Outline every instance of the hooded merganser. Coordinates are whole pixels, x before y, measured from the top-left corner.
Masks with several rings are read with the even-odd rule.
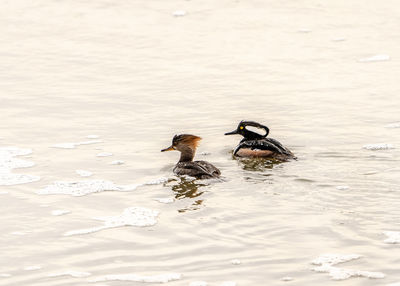
[[[280,142],[274,139],[270,138],[266,138],[269,133],[269,128],[263,125],[253,121],[246,121],[242,120],[239,124],[236,130],[224,134],[227,135],[239,134],[244,137],[233,151],[233,155],[241,157],[260,157],[271,158],[283,161],[296,158],[292,152],[281,144]],[[247,128],[249,126],[264,129],[266,134],[260,134],[252,131]]]
[[[188,134],[183,134],[179,135],[174,135],[171,146],[165,149],[161,150],[161,152],[177,150],[181,152],[180,160],[175,166],[173,170],[175,174],[180,175],[187,175],[201,179],[207,179],[219,177],[221,173],[216,167],[209,163],[205,161],[193,161],[194,155],[199,142],[202,138],[197,136]]]

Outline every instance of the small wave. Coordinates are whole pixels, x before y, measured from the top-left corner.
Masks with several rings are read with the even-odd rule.
[[[63,236],[68,236],[82,234],[87,234],[99,231],[105,229],[126,226],[135,226],[142,227],[155,225],[157,222],[157,217],[159,214],[159,212],[151,209],[140,207],[132,207],[124,210],[122,214],[117,216],[101,217],[93,218],[97,220],[103,221],[103,225],[90,228],[70,231],[66,232]]]
[[[91,139],[97,139],[101,136],[97,135],[87,135],[86,138]]]
[[[106,157],[113,156],[113,153],[107,152],[102,152],[95,155],[98,157]]]
[[[87,277],[91,275],[91,273],[87,272],[76,271],[72,270],[68,270],[68,271],[59,272],[57,273],[49,274],[48,277],[55,277],[66,276],[70,276],[76,278],[80,278]]]
[[[360,259],[362,256],[355,254],[345,255],[329,254],[325,254],[310,262],[315,265],[320,265],[311,269],[316,272],[321,272],[328,273],[330,277],[334,280],[344,280],[353,277],[360,277],[373,278],[377,279],[386,277],[384,276],[386,275],[380,272],[375,272],[363,271],[334,267],[334,265],[354,260]]]
[[[121,165],[125,163],[123,160],[115,160],[110,163],[112,165]]]
[[[107,275],[101,276],[97,278],[90,280],[90,282],[115,281],[131,281],[135,282],[156,283],[166,283],[172,281],[179,280],[182,278],[182,274],[176,273],[165,273],[167,274],[162,274],[149,276],[134,274]]]
[[[370,57],[364,58],[359,59],[359,62],[371,62],[386,61],[390,60],[390,56],[385,54],[379,54]]]
[[[10,277],[13,275],[6,273],[0,273],[0,277],[5,278]]]
[[[186,11],[182,10],[177,10],[173,12],[172,15],[176,17],[182,17],[186,15],[187,14]]]
[[[337,186],[336,189],[341,190],[347,190],[351,187],[344,185],[342,186]]]
[[[386,243],[392,244],[396,244],[400,243],[400,232],[392,231],[387,231],[383,232],[388,238],[383,241]]]
[[[400,122],[396,122],[392,123],[385,125],[385,128],[400,128]]]
[[[64,215],[70,213],[70,211],[66,210],[54,210],[50,213],[54,216],[59,216]]]
[[[29,233],[28,231],[22,232],[24,231],[15,231],[10,233],[13,235],[16,235],[21,236],[25,235]]]
[[[302,33],[309,33],[313,30],[306,28],[300,28],[302,29],[297,30],[297,32]]]
[[[31,265],[33,266],[28,266],[23,268],[23,270],[30,271],[32,271],[42,269],[42,266],[38,265]]]
[[[93,173],[89,171],[83,170],[76,170],[75,172],[79,175],[83,177],[88,177],[93,175]]]
[[[238,259],[233,259],[232,261],[231,259],[231,264],[236,265],[240,265],[241,263],[242,262]]]
[[[287,282],[289,281],[292,281],[294,279],[292,277],[288,276],[284,277],[283,277],[279,280]]]
[[[23,174],[16,174],[12,173],[12,169],[21,168],[31,167],[35,165],[35,163],[31,161],[23,160],[15,158],[17,156],[21,156],[28,155],[32,153],[32,149],[24,149],[13,147],[2,147],[0,150],[0,185],[12,185],[28,183],[34,182],[40,180],[40,177],[38,176]]]
[[[77,147],[77,146],[84,145],[100,143],[104,142],[101,140],[87,140],[89,141],[85,141],[74,143],[64,143],[56,144],[51,147],[55,148],[68,149],[73,149]]]
[[[383,150],[394,149],[395,147],[391,144],[382,143],[379,143],[375,144],[367,144],[363,146],[364,149],[371,150]]]

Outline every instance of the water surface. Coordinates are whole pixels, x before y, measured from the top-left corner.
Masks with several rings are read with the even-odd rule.
[[[400,9],[396,1],[180,1],[21,1],[4,1],[0,14],[0,92],[2,121],[0,147],[11,146],[32,151],[11,158],[35,163],[10,170],[9,154],[1,157],[0,174],[24,174],[25,184],[9,184],[8,177],[1,177],[2,233],[0,240],[0,285],[138,285],[147,282],[187,285],[198,280],[215,286],[230,281],[242,285],[386,285],[400,281],[400,247],[383,232],[400,232],[399,151],[400,142],[399,123]],[[297,155],[297,161],[274,165],[259,161],[235,160],[230,153],[241,138],[235,136],[225,137],[223,133],[233,130],[241,119],[258,121],[269,126],[271,137],[279,140]],[[179,156],[174,152],[160,153],[161,149],[169,146],[172,135],[191,132],[203,138],[196,158],[212,162],[222,170],[222,181],[194,181],[173,176],[172,169]],[[327,272],[312,271],[326,254],[337,254],[339,264],[325,263],[325,267],[384,274],[385,278],[350,278],[334,282]],[[134,206],[158,213],[147,226],[138,224],[140,214],[120,218],[125,210]],[[81,196],[42,193],[56,182],[64,182],[71,191],[76,186],[88,192]],[[392,144],[392,149],[371,150],[367,144]],[[94,228],[99,231],[84,234],[64,235],[72,232]]]

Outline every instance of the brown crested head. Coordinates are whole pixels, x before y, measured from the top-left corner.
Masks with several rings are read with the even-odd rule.
[[[179,135],[176,135],[173,137],[172,144],[174,146],[184,145],[192,147],[194,149],[196,149],[201,139],[201,137],[189,134],[183,134]]]
[[[162,152],[176,150],[181,151],[188,148],[188,147],[194,151],[197,147],[201,139],[202,138],[197,136],[189,134],[183,134],[179,135],[175,135],[172,140],[172,145],[169,147],[165,149],[161,150]]]

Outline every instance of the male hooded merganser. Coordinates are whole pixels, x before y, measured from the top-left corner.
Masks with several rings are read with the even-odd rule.
[[[252,121],[246,121],[242,120],[239,124],[236,130],[224,134],[226,135],[239,134],[244,137],[233,151],[233,155],[241,157],[260,157],[271,158],[283,161],[296,158],[293,153],[276,140],[271,138],[266,138],[269,133],[269,128],[256,122]],[[260,134],[252,131],[247,128],[249,126],[264,129],[266,134]]]
[[[173,170],[175,174],[180,175],[187,175],[201,179],[206,179],[215,178],[220,176],[220,171],[216,167],[209,163],[205,161],[193,161],[194,156],[196,149],[201,138],[197,136],[188,134],[183,134],[179,135],[174,135],[171,146],[165,149],[161,150],[161,152],[176,150],[181,152],[180,160],[176,165]]]

